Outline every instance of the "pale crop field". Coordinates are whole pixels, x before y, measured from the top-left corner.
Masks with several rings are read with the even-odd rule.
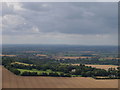
[[[103,69],[108,70],[109,68],[113,68],[117,69],[118,66],[114,65],[97,65],[89,64],[85,64],[85,66],[89,66],[94,67],[99,69]],[[80,65],[78,64],[71,64],[74,65]]]
[[[108,70],[109,68],[113,68],[117,69],[118,66],[114,65],[94,65],[86,64],[86,66],[89,66],[102,69]]]

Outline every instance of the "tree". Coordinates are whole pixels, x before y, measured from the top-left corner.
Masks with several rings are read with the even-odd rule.
[[[88,71],[85,73],[87,77],[91,77],[92,76],[92,72],[90,71]]]
[[[63,76],[67,77],[71,77],[72,76],[68,73]]]
[[[42,76],[48,76],[48,74],[44,72],[44,73],[39,74]]]
[[[38,76],[37,72],[28,72],[26,71],[21,74],[23,76]]]
[[[60,73],[60,77],[64,77],[65,76],[64,73]]]
[[[12,72],[17,75],[21,74],[20,73],[20,71],[15,69],[14,68]]]

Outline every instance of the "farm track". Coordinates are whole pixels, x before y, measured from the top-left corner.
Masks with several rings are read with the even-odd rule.
[[[78,77],[70,77],[72,78],[68,77],[47,77],[35,76],[37,77],[31,76],[17,76],[12,73],[3,67],[2,68],[2,88],[117,88],[118,86],[118,80],[96,80],[92,78]]]

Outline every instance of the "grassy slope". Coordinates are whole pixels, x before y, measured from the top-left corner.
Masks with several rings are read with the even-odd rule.
[[[48,73],[48,74],[54,71],[50,70],[44,71],[34,69],[30,70],[24,69],[16,69],[18,70],[22,73],[21,74],[26,71],[29,72],[37,72],[39,74],[44,73]],[[59,74],[62,72],[57,72]]]
[[[10,64],[22,64],[28,66],[30,65],[31,66],[34,64],[30,64],[19,62],[15,62]]]

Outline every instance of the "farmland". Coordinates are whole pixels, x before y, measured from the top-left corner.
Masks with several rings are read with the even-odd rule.
[[[89,66],[97,68],[102,69],[108,70],[109,68],[113,68],[117,69],[118,66],[114,65],[96,65],[90,64],[86,64],[86,66]],[[71,64],[74,65],[80,65],[78,64]]]
[[[45,73],[50,73],[54,71],[49,70],[44,71],[40,71],[35,69],[30,70],[24,69],[16,69],[18,70],[22,73],[26,71],[29,72],[37,72],[38,74]],[[61,72],[56,72],[59,74]]]
[[[1,57],[2,57],[3,73],[3,88],[117,88],[118,80],[116,79],[119,79],[118,71],[120,68],[117,68],[118,62],[116,58],[117,58],[116,47],[110,47],[98,46],[94,47],[88,46],[90,47],[84,46],[86,47],[80,46],[54,46],[24,45],[13,45],[13,47],[5,46],[3,46],[3,51]],[[8,56],[10,55],[16,55],[14,56]]]
[[[117,88],[118,86],[118,80],[96,80],[92,78],[78,77],[50,77],[32,76],[26,77],[28,76],[17,76],[12,73],[3,67],[2,70],[3,71],[2,75],[3,73],[2,77],[3,79],[2,84],[2,88],[102,88],[100,87],[105,88]],[[74,83],[75,82],[77,83]]]
[[[119,66],[111,65],[85,65],[87,66],[96,67],[94,68],[99,68],[107,70],[110,68],[115,68],[115,69]]]
[[[48,58],[39,58],[39,59],[35,57],[31,59],[29,57],[25,59],[24,58],[14,57],[10,58],[12,57],[2,57],[3,62],[2,63],[3,66],[12,72],[17,75],[26,76],[44,76],[61,77],[82,77],[80,76],[85,77],[91,77],[96,78],[94,77],[101,76],[106,77],[106,76],[110,79],[115,79],[119,78],[118,73],[117,75],[119,68],[113,69],[115,68],[111,68],[107,70],[99,68],[92,67],[84,65],[85,64],[74,65],[70,64],[60,63],[55,60]],[[20,60],[22,61],[17,61]]]
[[[0,55],[1,56],[6,56],[11,57],[15,57],[17,55]]]
[[[90,57],[75,57],[71,56],[73,57],[56,57],[59,59],[81,59],[92,58]]]
[[[30,65],[31,66],[34,64],[30,64],[18,62],[15,62],[10,64],[20,64],[28,66]]]

